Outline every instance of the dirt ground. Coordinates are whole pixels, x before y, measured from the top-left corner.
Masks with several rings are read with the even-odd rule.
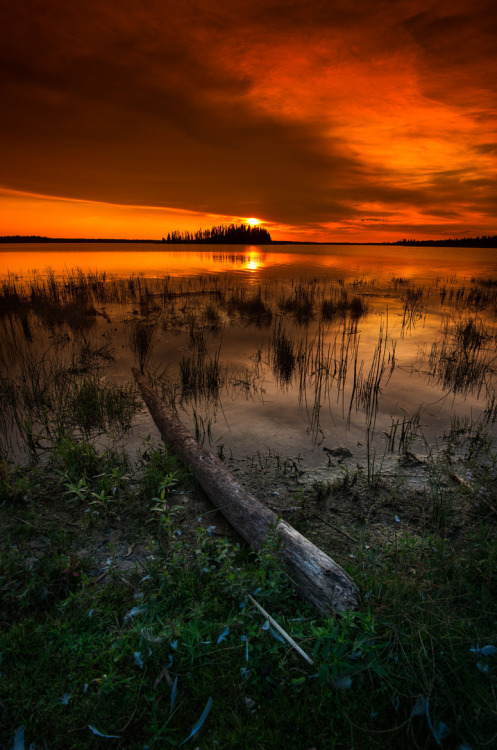
[[[396,544],[399,537],[406,534],[420,536],[430,531],[455,541],[471,524],[479,510],[473,492],[459,480],[465,473],[464,465],[453,465],[450,470],[437,468],[432,460],[410,454],[387,456],[378,470],[378,476],[372,483],[367,481],[367,467],[358,465],[351,453],[338,447],[324,450],[322,466],[309,472],[296,457],[283,458],[271,453],[249,457],[227,459],[226,464],[236,479],[261,501],[343,566],[357,555],[359,547],[373,550]],[[47,550],[54,532],[63,534],[69,555],[74,555],[97,583],[105,583],[111,568],[125,580],[146,575],[149,563],[157,552],[158,519],[145,500],[138,508],[127,507],[95,524],[88,524],[87,510],[78,500],[46,498],[34,502],[6,503],[0,509],[0,547],[9,541],[23,545],[28,565],[33,565]],[[193,484],[178,488],[170,497],[174,533],[195,545],[195,530],[202,524],[211,534],[244,543],[198,487]],[[442,504],[434,507],[434,496]]]

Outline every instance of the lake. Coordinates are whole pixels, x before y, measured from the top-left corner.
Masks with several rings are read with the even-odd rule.
[[[24,420],[27,416],[41,446],[49,437],[43,414],[55,409],[72,387],[80,400],[82,384],[99,382],[124,389],[131,383],[131,365],[142,365],[166,400],[174,401],[188,428],[221,456],[277,456],[316,470],[346,460],[377,467],[390,455],[424,455],[464,436],[461,446],[495,433],[496,407],[497,261],[495,249],[386,246],[293,245],[271,246],[72,244],[4,245],[0,254],[2,289],[0,303],[0,359],[4,405],[2,423],[4,449],[17,455],[25,449]],[[133,447],[155,429],[147,412],[134,415],[126,440]],[[110,416],[101,415],[94,424],[97,440],[106,441],[113,433]]]

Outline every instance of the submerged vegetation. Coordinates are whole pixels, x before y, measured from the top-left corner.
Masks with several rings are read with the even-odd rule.
[[[496,742],[497,613],[495,603],[497,552],[496,354],[497,284],[475,278],[463,285],[441,280],[427,288],[397,277],[380,289],[376,282],[317,279],[249,286],[230,276],[183,279],[112,278],[77,271],[60,278],[3,279],[0,289],[0,575],[1,747],[96,747],[105,742],[124,748],[176,747],[184,742],[198,748],[443,748],[492,747]],[[258,498],[341,564],[357,583],[363,596],[359,610],[325,620],[299,599],[278,558],[278,540],[273,535],[258,555],[243,546],[203,496],[189,472],[164,446],[142,437],[151,429],[129,373],[133,364],[145,373],[190,426]],[[294,393],[298,404],[302,447],[306,439],[320,458],[319,467],[265,445],[241,455],[226,426],[229,403],[273,408],[278,426],[280,404]],[[430,438],[425,406],[404,399],[402,409],[383,405],[398,376],[407,372],[409,389],[423,380],[448,407],[449,418],[436,420],[436,434]],[[338,444],[332,430],[341,419],[355,433],[351,448]],[[305,652],[305,660],[251,601],[249,593]],[[459,414],[453,405],[469,399],[481,412]],[[409,344],[427,326],[424,344]]]

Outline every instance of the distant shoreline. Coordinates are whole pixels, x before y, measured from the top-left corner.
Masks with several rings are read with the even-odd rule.
[[[458,239],[430,240],[403,240],[392,242],[350,242],[346,241],[342,242],[331,241],[327,242],[284,240],[273,240],[267,243],[255,243],[259,246],[265,247],[291,245],[336,246],[382,246],[405,247],[466,247],[497,248],[497,236]],[[32,236],[2,236],[0,240],[0,245],[12,244],[140,244],[159,245],[165,249],[171,246],[175,248],[185,245],[215,246],[232,245],[247,246],[247,243],[207,241],[209,240],[184,242],[184,241],[177,242],[148,239],[105,239],[99,238],[95,239],[81,238],[56,238]]]

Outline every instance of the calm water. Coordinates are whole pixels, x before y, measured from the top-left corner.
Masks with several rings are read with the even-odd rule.
[[[95,305],[98,314],[83,335],[95,346],[105,340],[112,348],[115,358],[105,365],[103,377],[122,383],[130,379],[130,368],[137,360],[130,344],[132,328],[145,322],[155,326],[148,367],[167,395],[174,394],[184,420],[192,430],[196,427],[215,450],[236,456],[271,451],[294,457],[300,455],[308,466],[321,466],[328,458],[323,448],[347,447],[358,461],[364,460],[368,449],[379,459],[390,450],[398,451],[401,431],[412,437],[409,447],[422,453],[441,445],[456,419],[494,430],[496,305],[491,280],[497,280],[496,250],[456,248],[417,248],[370,246],[282,246],[278,248],[227,246],[184,246],[173,250],[151,245],[43,245],[5,246],[0,254],[0,276],[12,275],[22,282],[45,277],[49,267],[59,279],[80,268],[84,273],[105,272],[108,277],[139,277],[149,282],[167,277],[167,290],[177,297],[166,305],[140,304],[134,299]],[[203,362],[217,362],[223,373],[217,399],[189,394],[181,387],[182,367],[198,355],[192,330],[192,319],[204,346]],[[272,312],[271,322],[258,323],[231,312],[225,302],[235,290],[260,295]],[[33,335],[26,347],[42,356],[58,341],[57,356],[63,357],[62,327],[38,326],[34,318],[29,324]],[[360,297],[368,313],[354,317],[350,312],[322,320],[322,301],[342,299]],[[9,359],[9,337],[22,336],[24,329],[8,326],[4,315],[0,356],[3,378],[21,376]],[[312,314],[299,318],[285,302],[301,294],[313,303]],[[134,444],[154,428],[146,412],[138,418],[131,440]],[[83,334],[69,327],[65,332],[68,348]],[[281,362],[283,343],[295,359]],[[477,332],[478,351],[473,350],[468,335]],[[218,304],[218,316],[211,310]]]
[[[200,250],[194,245],[183,245],[180,250],[164,249],[163,245],[89,244],[75,244],[65,246],[60,244],[20,245],[0,246],[0,275],[9,272],[14,274],[43,273],[50,266],[58,275],[72,269],[105,271],[110,274],[141,274],[150,277],[166,275],[184,276],[202,273],[236,273],[256,281],[277,277],[287,278],[318,274],[340,277],[389,278],[399,276],[426,282],[439,278],[497,278],[497,254],[495,249],[379,246],[328,246],[284,245],[268,252],[265,247],[215,246]]]

